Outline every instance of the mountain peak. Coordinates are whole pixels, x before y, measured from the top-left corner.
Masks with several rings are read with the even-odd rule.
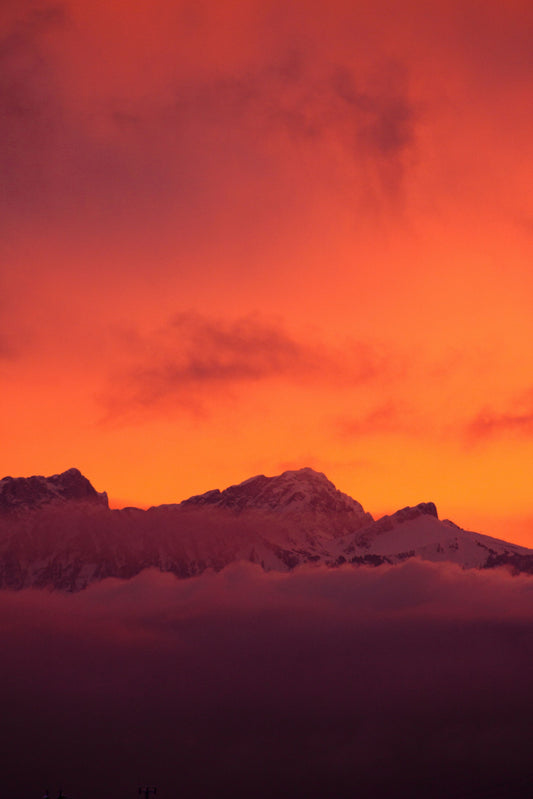
[[[85,502],[108,507],[107,493],[98,493],[87,478],[76,468],[70,468],[64,472],[50,476],[34,475],[30,477],[15,477],[7,476],[0,480],[0,512],[8,512],[34,510],[50,503]]]
[[[231,509],[238,512],[251,509],[288,514],[298,513],[331,514],[347,513],[353,517],[353,530],[372,522],[372,516],[364,511],[360,503],[338,490],[335,486],[324,474],[309,467],[304,467],[297,470],[289,470],[272,477],[257,475],[221,491],[217,489],[190,498],[181,504],[186,506],[197,505],[209,505]]]
[[[422,502],[414,506],[407,506],[390,515],[383,516],[372,525],[372,531],[377,534],[389,531],[395,527],[425,515],[432,516],[438,520],[438,514],[436,506],[433,502]]]

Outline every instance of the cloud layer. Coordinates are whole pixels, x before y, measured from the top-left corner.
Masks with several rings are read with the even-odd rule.
[[[378,797],[519,796],[531,774],[530,752],[533,702],[531,679],[533,597],[531,580],[501,574],[463,573],[453,568],[411,562],[397,568],[324,571],[316,569],[290,575],[266,574],[250,565],[235,566],[217,575],[182,581],[149,570],[130,582],[108,581],[74,596],[34,592],[0,593],[0,624],[3,640],[1,685],[4,728],[10,732],[5,743],[4,788],[7,794],[39,795],[37,791],[61,785],[73,799],[135,794],[138,784],[157,784],[160,796],[301,796]]]

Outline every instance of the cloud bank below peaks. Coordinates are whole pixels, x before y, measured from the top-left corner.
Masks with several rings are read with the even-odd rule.
[[[105,798],[135,790],[138,784],[157,784],[160,795],[270,796],[284,791],[295,797],[352,796],[373,797],[474,796],[520,797],[531,772],[529,745],[532,731],[533,693],[531,687],[533,581],[500,573],[465,573],[453,567],[411,562],[398,567],[376,569],[302,570],[292,575],[268,574],[251,565],[235,565],[220,573],[184,581],[150,570],[127,582],[109,580],[72,596],[31,591],[0,593],[0,625],[4,635],[1,688],[4,724],[11,731],[5,745],[6,767],[3,775],[6,792],[33,795],[45,785],[60,785],[79,799],[88,799],[103,785]]]

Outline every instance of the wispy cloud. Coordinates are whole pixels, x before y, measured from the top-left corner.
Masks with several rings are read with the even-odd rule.
[[[217,402],[225,393],[231,395],[236,387],[271,379],[294,383],[358,385],[378,378],[388,367],[387,360],[366,343],[351,343],[341,350],[336,350],[320,342],[298,339],[281,325],[253,316],[230,320],[212,318],[193,312],[177,314],[167,325],[150,335],[137,334],[134,342],[130,365],[114,376],[112,384],[102,399],[110,418],[116,418],[163,405],[170,401],[195,413],[204,413],[216,394]]]
[[[338,435],[345,438],[384,433],[394,433],[411,432],[415,424],[413,409],[407,406],[406,402],[396,401],[391,401],[378,405],[368,412],[355,416],[344,416],[335,420],[335,427]],[[420,426],[420,421],[417,422],[417,430]]]
[[[392,189],[391,174],[394,167],[396,189],[402,174],[406,157],[416,146],[416,130],[420,112],[409,96],[407,70],[400,64],[384,65],[379,71],[379,78],[370,80],[365,72],[357,73],[353,66],[331,64],[327,60],[312,63],[297,51],[288,51],[284,57],[261,66],[214,80],[179,86],[176,91],[176,105],[177,119],[205,120],[214,125],[239,130],[245,125],[253,130],[258,139],[281,135],[301,147],[319,142],[339,145],[355,164],[375,164],[384,187]]]
[[[480,443],[503,435],[533,437],[533,388],[517,394],[514,398],[498,408],[487,405],[482,409],[466,423],[464,430],[466,441],[470,444]]]
[[[533,436],[533,411],[522,413],[498,413],[491,410],[485,410],[480,413],[467,424],[466,432],[468,440],[473,442],[485,440],[500,435],[507,434]]]

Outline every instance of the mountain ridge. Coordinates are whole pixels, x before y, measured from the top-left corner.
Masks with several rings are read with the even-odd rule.
[[[39,475],[34,475],[30,477],[15,477],[7,476],[0,480],[0,512],[37,509],[52,502],[66,502],[71,501],[93,503],[109,508],[107,493],[96,491],[88,479],[76,468],[71,468],[63,472],[46,477]]]
[[[324,474],[306,467],[271,477],[257,475],[223,490],[214,489],[174,504],[154,506],[145,511],[136,508],[110,509],[105,492],[97,492],[79,470],[73,468],[52,477],[6,478],[0,481],[0,587],[18,589],[27,587],[77,591],[109,576],[129,579],[150,566],[183,578],[194,576],[208,570],[219,571],[239,559],[256,563],[266,570],[289,571],[305,565],[321,565],[327,567],[398,564],[411,557],[454,564],[470,569],[505,567],[516,573],[533,573],[533,550],[463,529],[448,520],[440,521],[433,502],[422,502],[376,520],[355,499],[337,489]]]

